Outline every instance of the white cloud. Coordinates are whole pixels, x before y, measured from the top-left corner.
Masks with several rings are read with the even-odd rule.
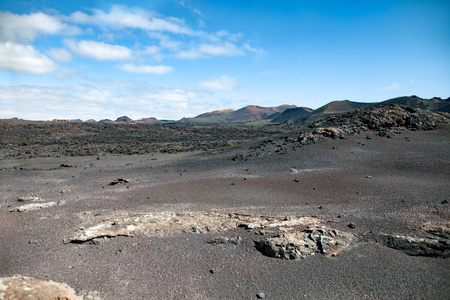
[[[184,21],[180,19],[171,17],[167,18],[158,18],[148,11],[138,8],[133,8],[131,9],[123,6],[113,5],[109,13],[104,13],[106,12],[97,9],[92,11],[95,13],[91,15],[78,11],[72,14],[69,18],[72,21],[78,23],[94,24],[119,28],[131,28],[147,30],[151,31],[168,32],[176,34],[196,35],[196,32],[184,24]]]
[[[392,83],[391,85],[383,88],[382,90],[385,91],[392,91],[400,89],[402,87],[397,83]]]
[[[72,57],[71,53],[64,49],[59,49],[55,48],[48,51],[48,54],[52,57],[57,61],[59,62],[63,62],[70,61]]]
[[[26,85],[18,86],[0,86],[0,107],[5,108],[0,111],[0,118],[6,118],[17,117],[32,120],[73,119],[115,119],[120,116],[127,115],[133,119],[138,119],[152,116],[161,119],[179,119],[186,116],[190,116],[203,111],[191,111],[191,102],[198,96],[194,92],[178,89],[140,86],[139,90],[135,85],[132,90],[122,87],[117,90],[117,85],[112,89],[103,89],[89,85],[80,85],[56,87],[30,86]]]
[[[120,67],[120,69],[125,70],[123,71],[142,73],[164,74],[172,72],[173,71],[173,67],[169,66],[161,65],[156,66],[144,65],[137,66],[133,64],[125,64]]]
[[[197,96],[195,93],[178,89],[167,89],[154,93],[150,93],[145,96],[145,98],[150,98],[154,99],[167,100],[178,102],[187,102],[189,99]]]
[[[201,44],[198,50],[202,53],[215,56],[238,56],[246,54],[240,49],[233,44],[232,44],[228,42],[224,42],[226,43],[212,45],[214,44]]]
[[[177,53],[176,56],[179,58],[195,59],[196,58],[214,56],[240,56],[245,55],[244,51],[233,44],[228,42],[217,44],[208,44],[204,43],[200,45],[196,48],[192,48],[189,50],[184,50]]]
[[[62,34],[69,35],[78,34],[82,31],[77,27],[68,25],[63,23],[55,17],[47,15],[41,12],[25,15],[20,15],[7,12],[0,12],[0,35],[3,41],[28,42],[33,41],[40,35]]]
[[[166,35],[159,33],[151,32],[153,33],[149,33],[150,38],[151,37],[159,40],[159,43],[162,48],[165,48],[170,49],[175,51],[175,50],[179,49],[182,44],[181,42],[172,40]]]
[[[126,59],[131,57],[132,51],[128,48],[124,46],[107,44],[102,42],[90,41],[83,40],[79,42],[69,41],[66,42],[68,46],[72,51],[78,55],[89,58],[95,59],[101,61],[113,61]]]
[[[239,85],[238,80],[234,78],[225,75],[221,75],[223,76],[212,78],[208,81],[200,82],[199,85],[200,87],[205,88],[219,90],[232,90],[236,89]]]
[[[185,7],[194,13],[202,17],[204,17],[204,14],[199,10],[189,5],[182,0],[178,1],[178,3],[184,7]]]
[[[11,72],[34,74],[42,74],[54,72],[56,69],[55,63],[49,58],[39,52],[31,46],[8,42],[5,43],[0,43],[0,70],[13,71]]]
[[[266,51],[260,47],[256,48],[252,47],[247,43],[244,44],[244,49],[246,49],[246,50],[254,53],[260,56],[264,56],[268,55]]]
[[[150,55],[155,55],[161,52],[160,51],[161,49],[157,46],[153,45],[151,46],[146,46],[144,50],[140,53]]]

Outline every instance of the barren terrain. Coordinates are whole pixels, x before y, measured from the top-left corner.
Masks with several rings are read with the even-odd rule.
[[[387,132],[369,128],[360,133],[331,136],[330,131],[317,130],[305,139],[292,132],[283,139],[279,135],[262,140],[256,135],[220,138],[218,145],[169,153],[151,148],[139,154],[99,150],[95,155],[67,154],[62,146],[50,156],[51,150],[7,141],[2,146],[0,209],[0,299],[9,297],[25,286],[38,295],[37,287],[46,288],[42,281],[49,282],[49,294],[56,299],[217,299],[445,299],[450,293],[449,235],[450,208],[450,124],[440,122],[434,130],[420,131],[399,127]],[[178,129],[170,133],[175,137],[193,131]],[[64,134],[65,145],[72,141]]]

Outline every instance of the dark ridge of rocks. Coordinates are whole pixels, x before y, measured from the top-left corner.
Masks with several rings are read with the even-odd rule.
[[[378,234],[373,233],[366,235],[366,239],[373,241],[394,249],[399,250],[411,256],[418,256],[439,257],[446,258],[450,257],[450,241],[447,239],[437,237],[429,236],[405,235],[398,235]]]
[[[285,129],[259,126],[192,126],[170,125],[125,124],[103,123],[48,122],[47,122],[0,120],[0,159],[71,156],[100,156],[108,154],[115,155],[131,155],[151,153],[177,153],[181,152],[213,150],[225,148],[231,145],[240,145],[246,142],[253,141],[269,136],[282,133]]]
[[[380,106],[375,108],[357,109],[342,115],[334,115],[310,123],[309,128],[334,128],[341,129],[340,132],[333,131],[328,135],[335,138],[338,137],[343,133],[348,134],[360,133],[369,130],[390,129],[396,127],[405,127],[414,130],[432,130],[436,127],[438,123],[448,123],[450,120],[450,114],[443,112],[435,112],[394,104],[387,106]]]
[[[243,161],[253,158],[263,156],[269,156],[277,154],[283,154],[289,151],[295,151],[303,145],[309,145],[321,142],[324,137],[336,139],[345,139],[348,135],[360,134],[371,130],[375,130],[379,136],[390,138],[391,136],[401,134],[405,130],[432,130],[436,128],[439,123],[450,123],[450,113],[442,112],[435,112],[393,104],[388,106],[381,106],[373,108],[357,109],[344,114],[334,115],[309,123],[309,130],[302,132],[298,132],[294,135],[274,137],[263,141],[257,146],[250,147],[246,153],[241,153],[234,155],[231,159],[237,161]],[[406,141],[410,141],[408,137],[405,137]],[[372,139],[368,135],[366,139]]]
[[[399,250],[411,256],[418,256],[439,257],[446,258],[450,257],[450,222],[440,223],[441,224],[426,223],[421,226],[421,230],[427,234],[421,235],[413,235],[397,234],[399,235],[370,233],[365,235],[363,239],[370,241],[374,241],[391,248]]]

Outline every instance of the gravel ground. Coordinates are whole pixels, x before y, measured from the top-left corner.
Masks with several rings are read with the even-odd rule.
[[[121,236],[92,243],[64,243],[81,228],[88,228],[114,216],[152,212],[211,211],[271,216],[302,216],[319,218],[328,227],[352,233],[361,238],[367,233],[404,234],[419,234],[421,225],[426,222],[449,222],[450,180],[450,125],[443,124],[433,131],[407,131],[389,138],[377,136],[372,132],[335,140],[326,137],[321,143],[299,147],[296,151],[235,162],[231,158],[248,150],[245,146],[222,150],[169,154],[117,155],[74,157],[61,157],[0,160],[1,193],[0,198],[0,277],[19,275],[65,283],[86,299],[255,299],[263,297],[271,299],[443,299],[449,296],[450,263],[448,259],[410,255],[363,238],[333,258],[318,254],[301,260],[285,260],[264,256],[256,249],[255,242],[271,233],[242,227],[221,232],[199,233],[181,233],[144,237]],[[58,203],[48,208],[18,212],[17,208],[24,204],[16,200],[31,194],[39,199],[32,203]],[[240,243],[211,244],[207,242],[222,237],[231,239],[239,237]],[[129,182],[108,185],[119,178]],[[349,228],[348,223],[355,223],[355,228]]]

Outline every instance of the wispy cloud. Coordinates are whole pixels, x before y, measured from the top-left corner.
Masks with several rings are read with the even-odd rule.
[[[101,61],[114,61],[127,59],[131,57],[132,51],[128,48],[124,46],[118,45],[114,45],[101,42],[83,40],[78,42],[72,41],[66,41],[67,46],[77,55]]]
[[[262,48],[261,47],[255,48],[251,46],[247,43],[244,44],[244,49],[250,52],[252,52],[260,56],[265,56],[269,54]]]
[[[38,36],[45,35],[52,35],[56,34],[73,35],[81,33],[81,28],[63,23],[57,18],[40,12],[27,15],[20,15],[7,12],[0,12],[0,36],[3,41],[22,42],[33,42]]]
[[[244,51],[233,44],[228,42],[223,43],[215,44],[209,44],[203,43],[196,47],[176,53],[176,57],[181,58],[192,59],[205,57],[218,56],[240,56],[245,55]]]
[[[120,69],[130,72],[143,73],[164,74],[171,73],[174,69],[174,68],[170,66],[161,65],[155,66],[145,65],[141,65],[137,66],[133,64],[127,64],[120,66]]]
[[[71,53],[64,49],[53,48],[48,51],[48,54],[52,57],[57,61],[59,62],[63,62],[70,61],[72,57]]]
[[[392,83],[392,84],[386,87],[382,88],[382,91],[391,91],[398,90],[402,87],[397,83]]]
[[[195,35],[196,31],[185,25],[182,19],[172,17],[166,18],[157,17],[155,14],[140,8],[128,8],[124,6],[117,5],[113,5],[108,13],[98,9],[92,10],[94,14],[88,14],[78,11],[70,15],[69,20],[76,23],[83,24],[90,24],[102,26],[108,26],[114,28],[131,28],[161,32],[168,32],[178,34]]]
[[[31,46],[8,42],[5,43],[0,43],[0,70],[10,71],[20,73],[36,74],[35,75],[54,72],[56,69],[56,64],[49,58],[39,52]]]
[[[199,87],[204,88],[218,90],[233,90],[237,88],[238,88],[239,84],[237,79],[224,75],[223,75],[219,77],[211,78],[210,80],[202,82],[199,83]]]

